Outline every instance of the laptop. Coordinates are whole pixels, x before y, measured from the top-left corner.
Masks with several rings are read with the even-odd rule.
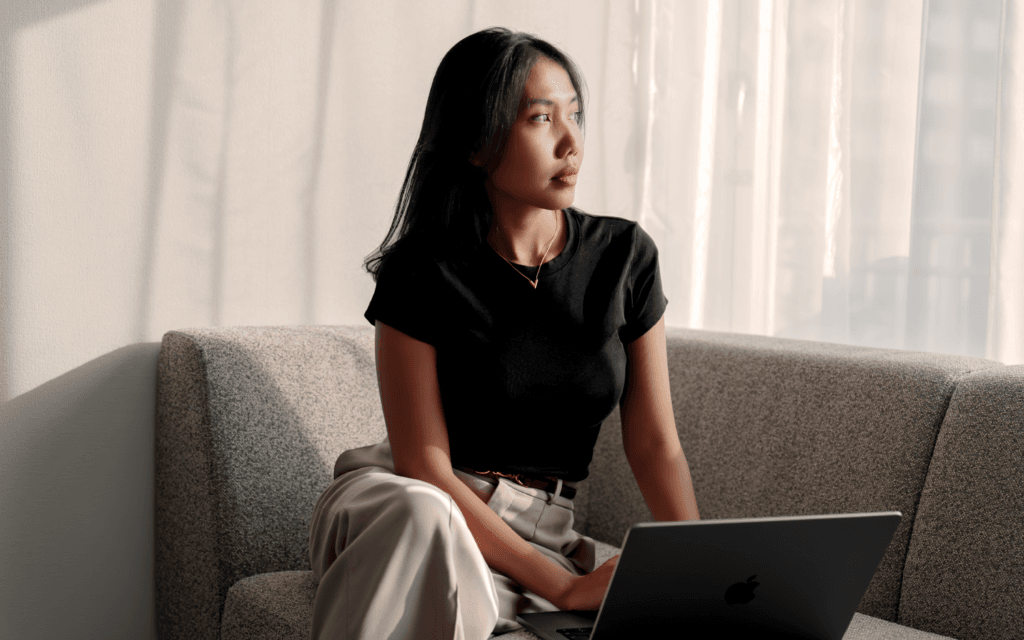
[[[900,522],[901,512],[868,513],[634,524],[624,539],[622,551],[600,609],[596,612],[551,612],[520,614],[519,622],[545,640],[612,640],[624,638],[730,637],[726,633],[742,637],[841,640]]]

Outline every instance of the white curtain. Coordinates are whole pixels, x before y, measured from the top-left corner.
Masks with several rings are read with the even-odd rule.
[[[1024,362],[1024,201],[1022,194],[1022,0],[953,3],[877,0],[584,0],[556,2],[276,0],[112,0],[41,4],[19,1],[0,18],[0,175],[0,399],[19,394],[106,352],[186,326],[359,323],[373,289],[360,261],[382,240],[418,129],[433,72],[446,49],[467,34],[495,24],[533,32],[565,49],[581,64],[590,89],[586,155],[576,203],[587,212],[637,219],[660,245],[669,325],[986,356],[1009,363]]]
[[[987,355],[1002,362],[1024,363],[1024,2],[1013,0],[1005,3],[1000,53],[1000,64],[995,157],[995,179],[992,239],[992,261],[987,334]]]

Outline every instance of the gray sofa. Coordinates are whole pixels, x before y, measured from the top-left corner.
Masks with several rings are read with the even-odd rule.
[[[986,360],[721,333],[668,330],[669,366],[677,428],[689,461],[702,518],[714,518],[898,510],[905,515],[845,637],[849,638],[928,638],[937,634],[962,639],[1024,637],[1024,369]],[[372,327],[267,327],[201,329],[166,333],[159,358],[156,454],[156,595],[160,639],[308,638],[315,584],[307,560],[307,522],[316,498],[331,480],[333,461],[342,450],[380,441],[386,435],[376,385]],[[651,519],[622,454],[617,412],[605,422],[588,479],[579,488],[577,528],[602,542],[601,555],[611,555],[632,522]],[[523,630],[503,638],[533,638]]]

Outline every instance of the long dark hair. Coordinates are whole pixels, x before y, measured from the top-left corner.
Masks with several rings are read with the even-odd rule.
[[[437,257],[449,251],[478,246],[484,242],[493,214],[484,186],[487,172],[469,159],[479,152],[483,167],[503,156],[510,131],[517,118],[522,94],[530,72],[539,57],[546,57],[562,66],[568,74],[578,98],[580,127],[584,122],[585,87],[582,75],[569,57],[551,44],[532,35],[501,28],[491,28],[467,36],[448,51],[436,71],[428,97],[422,127],[399,194],[391,226],[381,245],[364,260],[364,267],[376,279],[381,265],[394,250],[410,242],[431,247]]]

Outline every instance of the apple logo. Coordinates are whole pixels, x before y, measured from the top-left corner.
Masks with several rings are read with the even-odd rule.
[[[747,604],[755,597],[754,590],[760,583],[755,581],[756,574],[749,577],[746,582],[738,582],[730,586],[725,593],[725,599],[727,604]]]

